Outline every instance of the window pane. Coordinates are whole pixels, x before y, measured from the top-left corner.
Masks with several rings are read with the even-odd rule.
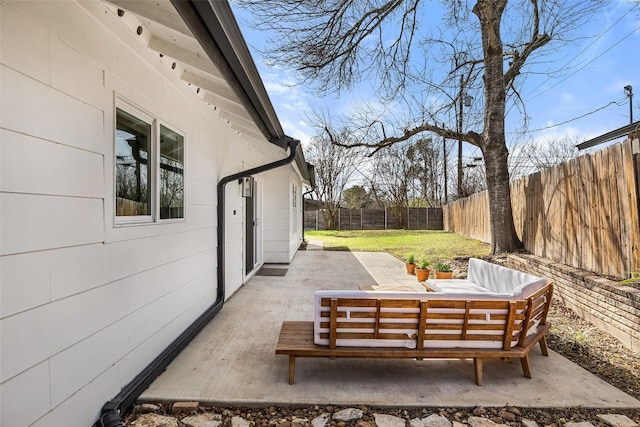
[[[116,216],[130,216],[151,215],[151,187],[149,177],[149,149],[151,138],[151,125],[119,109],[116,109],[116,130],[115,141],[116,163]]]
[[[162,125],[160,127],[160,219],[180,218],[184,217],[183,209],[184,205],[184,137]]]

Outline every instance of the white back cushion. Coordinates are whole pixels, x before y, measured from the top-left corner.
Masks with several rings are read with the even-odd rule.
[[[500,294],[510,294],[517,299],[522,299],[527,297],[536,291],[542,288],[546,283],[545,279],[474,258],[469,258],[468,279],[469,280],[493,292]]]

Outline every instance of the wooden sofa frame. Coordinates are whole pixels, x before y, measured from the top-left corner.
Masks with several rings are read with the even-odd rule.
[[[321,305],[330,308],[321,319],[323,328],[328,327],[328,333],[321,334],[321,338],[329,338],[329,346],[314,344],[314,323],[310,321],[283,321],[276,349],[276,355],[289,355],[288,384],[294,384],[296,357],[358,358],[404,358],[421,360],[431,358],[474,359],[475,383],[480,386],[483,380],[482,365],[483,359],[499,358],[504,359],[519,358],[524,376],[532,379],[528,354],[538,343],[544,356],[548,356],[546,334],[550,327],[547,318],[553,292],[553,285],[547,285],[523,301],[491,300],[429,300],[426,293],[424,299],[346,298],[322,298]],[[408,338],[415,341],[414,348],[398,347],[350,347],[337,345],[337,341],[343,339],[354,339],[395,340]],[[416,308],[415,313],[402,313],[401,318],[415,319],[415,323],[389,323],[381,320],[390,315],[384,308]],[[483,315],[475,314],[479,310],[490,310],[507,313],[502,315],[491,315],[495,319],[505,320],[498,328],[488,322],[481,322]],[[375,311],[363,313],[346,313],[344,307],[355,306],[375,306]],[[502,348],[480,348],[473,343],[482,340],[502,341]],[[429,346],[430,342],[442,342],[448,340],[457,341],[454,348],[440,348]],[[398,328],[417,329],[417,333],[407,334],[397,333]],[[368,317],[368,323],[354,323],[353,316]],[[340,331],[345,327],[342,321],[349,317],[348,332]],[[362,328],[362,332],[353,332],[355,328]],[[461,341],[469,346],[460,346]],[[396,332],[389,332],[385,330],[392,329]]]

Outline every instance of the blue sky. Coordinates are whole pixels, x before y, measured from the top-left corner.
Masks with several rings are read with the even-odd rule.
[[[623,90],[625,85],[632,85],[634,89],[634,121],[640,120],[640,1],[619,0],[610,3],[606,11],[598,15],[575,34],[580,40],[547,57],[553,63],[547,67],[564,70],[557,77],[550,79],[545,74],[527,75],[521,92],[530,118],[528,135],[517,138],[512,132],[521,128],[522,114],[512,109],[507,118],[507,135],[508,143],[567,137],[584,140],[623,126],[629,123],[629,104]],[[239,9],[232,4],[238,21],[286,134],[306,142],[316,133],[306,122],[307,115],[314,111],[331,111],[337,113],[348,111],[355,103],[367,100],[370,95],[363,84],[351,93],[344,93],[339,97],[322,98],[304,86],[297,85],[293,73],[285,69],[267,66],[257,50],[263,47],[269,35],[249,27],[250,18],[246,11]],[[544,73],[546,65],[541,65],[535,69]],[[618,103],[596,111],[614,101]],[[584,115],[584,118],[572,120]]]

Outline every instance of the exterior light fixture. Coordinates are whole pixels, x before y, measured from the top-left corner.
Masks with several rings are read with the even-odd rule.
[[[631,85],[627,85],[624,87],[624,91],[625,95],[629,98],[629,107],[630,123],[633,123],[633,107],[632,103],[633,97],[633,92],[632,87]]]

